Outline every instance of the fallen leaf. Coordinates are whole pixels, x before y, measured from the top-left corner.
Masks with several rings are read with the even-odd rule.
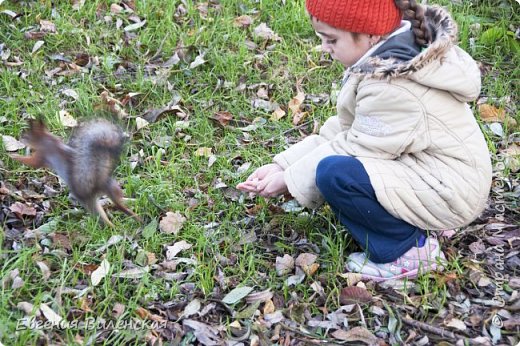
[[[17,151],[26,147],[26,145],[17,140],[13,137],[8,135],[2,135],[2,140],[6,151],[11,152]]]
[[[39,309],[35,309],[34,305],[28,302],[26,302],[22,301],[17,304],[17,308],[20,310],[24,311],[26,315],[30,316],[34,315],[39,317],[40,315],[41,317],[41,313]]]
[[[302,104],[305,99],[305,95],[302,91],[298,91],[297,95],[292,98],[289,102],[288,104],[288,108],[292,111],[293,114],[298,113]]]
[[[24,37],[27,39],[34,40],[38,40],[46,36],[46,33],[44,32],[29,31],[31,32],[26,32],[24,33]]]
[[[448,321],[445,321],[444,323],[447,327],[451,327],[458,330],[463,331],[467,329],[467,328],[464,322],[456,318],[452,318]]]
[[[165,216],[161,219],[159,224],[159,228],[163,233],[172,234],[176,235],[181,229],[186,219],[183,215],[178,212],[167,212]]]
[[[39,40],[41,41],[37,41],[34,45],[32,49],[32,52],[31,53],[33,54],[39,50],[44,44],[46,42]]]
[[[249,294],[253,289],[252,287],[242,286],[243,287],[238,287],[229,292],[222,300],[223,303],[231,305],[236,303],[238,302]]]
[[[182,119],[186,118],[186,114],[179,106],[175,105],[173,106],[168,106],[157,109],[152,109],[148,110],[143,114],[141,114],[141,117],[145,119],[147,122],[152,123],[156,122],[160,116],[164,115],[162,114],[172,113],[174,114],[181,119]]]
[[[216,346],[221,344],[221,340],[218,336],[220,332],[216,328],[200,322],[194,320],[186,319],[183,322],[183,326],[187,327],[193,330],[193,334],[197,339],[201,343],[206,346]]]
[[[82,8],[84,5],[86,0],[73,0],[72,3],[72,7],[74,10],[78,10]]]
[[[339,299],[340,300],[340,304],[344,305],[357,304],[365,304],[371,302],[372,296],[367,290],[361,287],[354,286],[344,287],[341,291]]]
[[[112,275],[112,277],[116,278],[120,278],[135,279],[141,278],[147,273],[150,271],[150,267],[146,266],[144,267],[139,267],[133,268],[126,270],[121,271],[123,272],[117,273]]]
[[[201,156],[210,157],[212,154],[212,148],[206,147],[199,147],[195,152],[195,156]]]
[[[228,125],[231,120],[233,120],[233,116],[230,112],[224,111],[219,111],[221,112],[216,112],[211,119],[215,120],[223,127],[229,126]]]
[[[124,11],[124,8],[121,6],[117,4],[113,3],[110,7],[110,12],[113,14],[118,14]]]
[[[56,33],[56,26],[53,22],[46,20],[40,20],[40,28],[42,32],[52,33]]]
[[[204,53],[198,55],[192,63],[190,64],[189,69],[193,69],[205,63],[206,61],[204,59]]]
[[[61,93],[66,96],[70,97],[75,100],[77,101],[79,98],[79,94],[73,89],[72,89],[68,88],[70,89],[65,89],[61,90]]]
[[[276,257],[276,262],[275,266],[278,277],[289,273],[294,269],[295,261],[293,257],[289,255],[286,254],[282,257]]]
[[[104,259],[98,268],[92,272],[91,277],[92,284],[93,286],[97,286],[101,281],[108,273],[110,269],[110,264],[107,259]]]
[[[272,300],[269,300],[265,303],[263,311],[264,315],[271,314],[276,310],[276,308]]]
[[[189,317],[199,312],[201,307],[201,303],[198,299],[194,299],[185,307],[182,315],[184,318]]]
[[[246,298],[246,303],[251,304],[257,302],[267,302],[272,300],[273,294],[270,289],[268,289],[263,291],[254,293],[250,293]]]
[[[295,263],[295,265],[303,268],[305,266],[309,266],[313,264],[316,260],[317,259],[317,255],[310,253],[302,253],[296,258]]]
[[[245,28],[251,25],[253,21],[252,17],[248,15],[241,15],[243,16],[236,17],[234,20],[234,25],[238,27]]]
[[[273,113],[271,115],[271,120],[276,121],[278,121],[283,118],[286,114],[286,112],[282,109],[279,107],[277,107]]]
[[[272,29],[268,27],[266,23],[262,23],[255,27],[255,28],[253,32],[255,36],[263,39],[276,41],[280,41],[281,39]]]
[[[77,120],[68,112],[64,110],[60,110],[59,113],[59,119],[63,126],[68,127],[76,127],[78,124]]]
[[[297,126],[298,125],[307,117],[308,113],[306,112],[299,112],[301,111],[294,113],[293,118],[293,122],[292,120],[293,125]]]
[[[23,216],[35,216],[36,214],[36,210],[33,206],[29,206],[20,202],[16,202],[9,207],[9,208],[12,212],[16,214],[18,218],[23,218]]]
[[[54,325],[59,325],[63,318],[53,310],[47,305],[47,304],[43,303],[40,306],[40,310],[43,315],[44,315],[46,319]]]
[[[371,333],[370,331],[363,327],[355,327],[347,331],[341,329],[337,330],[331,334],[335,339],[352,342],[357,341],[363,342],[369,345],[378,345],[378,338]]]
[[[126,111],[122,108],[122,103],[118,100],[114,98],[109,95],[108,91],[103,91],[100,95],[101,100],[103,105],[111,112],[116,115],[121,119],[127,117],[128,115]]]
[[[136,31],[137,30],[144,26],[146,24],[146,20],[144,20],[142,21],[128,25],[123,29],[126,32]]]
[[[120,303],[116,302],[118,303],[115,303],[113,308],[112,309],[112,314],[116,319],[120,317],[124,312],[126,307],[125,306],[124,304]]]
[[[50,270],[46,263],[45,263],[41,261],[36,262],[36,263],[42,272],[43,277],[46,282],[49,278],[50,278],[51,274]]]
[[[190,249],[192,246],[192,244],[185,242],[187,241],[182,240],[182,241],[177,242],[172,246],[167,246],[166,258],[167,260],[171,260],[180,252],[184,250]]]
[[[499,122],[506,123],[511,126],[516,126],[517,123],[515,119],[507,115],[505,109],[496,107],[489,104],[482,104],[478,106],[480,115],[482,121],[487,122]]]
[[[136,124],[137,130],[139,130],[143,128],[148,126],[149,124],[150,123],[146,120],[140,117],[136,117]]]

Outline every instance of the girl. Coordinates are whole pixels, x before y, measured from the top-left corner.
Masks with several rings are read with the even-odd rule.
[[[347,270],[361,273],[365,279],[382,280],[410,277],[435,269],[444,256],[436,239],[430,236],[431,231],[459,228],[473,221],[485,207],[491,183],[491,160],[485,140],[467,102],[475,100],[480,92],[480,72],[474,60],[456,45],[457,27],[450,15],[441,7],[422,7],[414,1],[393,0],[360,1],[354,0],[306,0],[306,7],[317,35],[322,41],[322,49],[347,68],[337,104],[337,114],[325,122],[318,135],[312,135],[275,156],[273,163],[258,168],[245,182],[238,184],[237,188],[266,197],[273,197],[288,192],[301,204],[310,208],[316,208],[326,201],[365,252],[351,254],[347,260]]]

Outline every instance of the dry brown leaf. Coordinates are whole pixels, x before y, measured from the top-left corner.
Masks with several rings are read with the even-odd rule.
[[[126,111],[122,108],[122,103],[118,100],[114,98],[109,95],[108,91],[103,91],[100,95],[102,106],[107,109],[112,113],[116,115],[121,119],[127,117],[128,115]]]
[[[506,123],[511,126],[516,126],[517,123],[515,119],[507,115],[505,109],[496,107],[492,105],[488,104],[482,104],[478,106],[480,115],[482,121],[487,122],[497,122]]]
[[[36,210],[34,207],[18,202],[13,203],[9,208],[11,212],[15,213],[18,218],[22,218],[24,216],[35,216],[36,214]]]
[[[282,118],[286,115],[286,112],[282,109],[279,107],[277,107],[274,112],[273,112],[271,116],[271,120],[276,121],[280,120]]]
[[[300,267],[309,266],[313,264],[316,260],[317,259],[317,255],[310,253],[301,253],[296,259],[295,261],[295,265]]]
[[[369,345],[378,345],[378,338],[371,333],[370,331],[363,327],[355,327],[347,331],[343,330],[337,330],[331,334],[335,338],[339,340],[348,341],[352,342],[357,341],[363,342]]]
[[[306,112],[296,112],[293,116],[293,120],[292,122],[294,126],[298,125],[307,117],[308,113]]]
[[[245,15],[237,17],[234,20],[234,25],[238,27],[245,28],[251,25],[253,21],[252,17],[248,15]]]
[[[365,289],[361,287],[354,286],[350,286],[342,289],[340,293],[340,304],[344,305],[357,304],[364,304],[369,303],[372,299],[372,295]]]
[[[180,108],[182,107],[180,107],[176,105],[172,106],[167,106],[157,109],[152,109],[148,110],[143,114],[140,116],[150,123],[153,123],[157,121],[161,116],[165,114],[172,113],[181,119],[185,119],[187,116],[185,112]]]
[[[124,8],[121,6],[115,3],[112,3],[110,7],[110,12],[113,14],[118,14],[124,11]]]
[[[276,308],[272,300],[270,298],[265,304],[263,310],[264,315],[271,314],[275,312]]]
[[[56,26],[52,21],[44,20],[40,20],[40,28],[42,32],[49,33],[56,33]]]
[[[267,40],[280,41],[281,39],[272,29],[268,27],[266,23],[260,23],[254,30],[254,36]]]
[[[302,266],[303,271],[304,271],[307,276],[311,276],[315,274],[318,269],[320,265],[317,263],[313,263],[313,264],[306,266],[307,265]]]
[[[305,99],[305,95],[302,91],[298,91],[297,95],[295,96],[289,101],[288,106],[292,113],[297,113],[300,111],[300,107],[304,101]]]
[[[24,36],[26,39],[35,40],[39,40],[44,37],[47,33],[43,32],[36,32],[32,31],[34,32],[26,32],[25,31]]]
[[[217,121],[218,123],[224,127],[228,126],[229,122],[234,119],[232,113],[225,111],[219,111],[221,112],[216,112],[212,118],[212,119]]]
[[[178,212],[167,212],[165,216],[161,219],[159,224],[159,228],[163,233],[172,234],[177,234],[182,227],[186,219],[183,215]]]
[[[72,245],[67,234],[65,233],[53,233],[52,236],[52,242],[55,246],[59,246],[63,248],[68,251],[72,251]],[[90,273],[87,274],[90,275]],[[96,268],[92,269],[93,270]]]

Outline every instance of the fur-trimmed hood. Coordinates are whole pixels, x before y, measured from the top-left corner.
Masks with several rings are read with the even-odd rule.
[[[371,57],[364,63],[351,70],[351,74],[366,78],[384,79],[407,78],[426,86],[449,92],[462,101],[472,101],[479,95],[481,86],[480,71],[474,60],[465,52],[456,45],[458,28],[456,23],[446,10],[437,6],[427,6],[425,13],[426,22],[432,33],[433,42],[412,59],[406,61],[390,58],[382,58],[378,56]]]

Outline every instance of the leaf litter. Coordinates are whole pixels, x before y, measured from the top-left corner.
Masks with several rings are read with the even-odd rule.
[[[488,134],[494,138],[497,150],[494,160],[494,183],[489,207],[480,219],[449,237],[439,237],[451,259],[462,255],[463,269],[448,268],[444,273],[431,274],[446,287],[446,301],[424,290],[419,283],[392,282],[381,284],[360,282],[359,277],[342,273],[332,277],[322,276],[329,266],[317,252],[309,252],[309,244],[293,229],[283,229],[274,222],[268,230],[245,224],[243,231],[251,230],[255,240],[246,242],[264,249],[266,260],[283,282],[270,282],[260,271],[254,281],[263,287],[244,286],[230,278],[220,266],[233,265],[232,256],[219,254],[216,291],[202,293],[196,286],[192,268],[198,264],[197,251],[185,240],[175,238],[173,245],[165,247],[163,262],[153,263],[154,253],[141,251],[143,266],[129,266],[116,274],[106,258],[99,264],[86,264],[77,268],[90,277],[93,286],[102,284],[112,269],[112,278],[132,280],[151,274],[177,282],[181,293],[170,301],[158,300],[136,310],[136,315],[144,319],[167,319],[167,327],[154,331],[156,340],[174,342],[193,337],[202,345],[239,344],[266,344],[265,339],[284,345],[329,342],[356,342],[366,344],[397,344],[403,342],[420,345],[435,343],[512,344],[519,330],[518,273],[520,242],[518,210],[519,187],[511,172],[518,173],[519,135],[510,135],[506,128],[517,126],[513,106],[488,99],[479,101],[478,110]],[[77,239],[66,234],[46,229],[44,217],[50,209],[44,204],[51,199],[52,191],[59,193],[64,189],[53,176],[12,186],[2,183],[0,197],[6,239],[2,246],[10,250],[19,249],[20,244],[37,239],[47,253],[60,247],[70,253]],[[273,121],[285,121],[286,115],[296,128],[296,138],[284,133],[288,144],[317,131],[305,132],[305,119],[310,116],[306,102],[328,103],[335,95],[307,95],[298,83],[290,101],[274,99],[269,85],[248,85],[239,81],[234,87],[250,96],[251,105]],[[183,120],[190,112],[176,103],[138,113],[132,109],[133,98],[139,99],[139,94],[126,97],[105,89],[99,96],[100,106],[124,120],[136,114],[148,123],[135,126],[142,130],[171,113]],[[172,68],[197,69],[209,64],[203,48],[178,46],[170,55],[160,54],[146,64],[144,71],[154,83],[165,85]],[[100,64],[100,58],[84,53],[65,53],[52,57],[53,66],[45,73],[51,79],[95,71]],[[268,44],[280,42],[282,38],[265,23],[256,24],[257,16],[253,11],[234,19],[233,24],[244,30],[252,30],[252,40],[243,44],[263,55]],[[268,125],[264,115],[254,120],[223,108],[215,111],[213,120],[220,128],[248,133],[242,143],[251,142],[253,132]],[[132,1],[120,1],[105,9],[103,14],[122,18],[119,30],[132,34],[148,28],[148,20],[130,16],[137,10]],[[154,237],[158,227],[162,233],[182,238],[181,230],[187,219],[179,213],[173,218],[167,214],[147,230],[147,239]],[[28,31],[25,36],[35,41],[32,52],[37,56],[47,49],[46,38],[58,31],[53,22],[40,19],[35,31]],[[54,306],[43,303],[38,306],[22,301],[17,305],[26,315],[33,314],[57,323],[61,318]],[[2,278],[2,286],[23,289],[28,279],[25,272],[17,269]],[[17,68],[25,63],[4,47],[1,54],[5,68]],[[45,261],[35,259],[39,276],[51,281],[54,268]],[[118,78],[133,75],[131,64],[124,65],[124,58],[118,57],[111,64],[121,72]],[[3,134],[3,145],[9,151],[20,151],[25,146],[7,134]],[[218,8],[217,2],[211,1],[195,6],[200,16],[207,21],[210,10]],[[102,255],[126,237],[115,235],[94,252]],[[189,22],[187,4],[181,0],[175,14],[177,20]],[[197,146],[192,152],[209,158],[216,157],[209,146]],[[73,126],[73,116],[59,113],[62,126]],[[86,297],[87,288],[68,288],[62,291]],[[63,89],[68,101],[77,101],[80,96],[71,89]],[[207,189],[198,187],[195,196],[209,199]],[[289,252],[275,246],[280,241],[296,250]],[[269,220],[274,220],[280,210],[274,207],[269,210]],[[85,1],[73,0],[72,7],[79,12]],[[230,319],[236,332],[231,339],[226,324]],[[284,282],[291,286],[286,296],[279,294]],[[121,315],[125,309],[114,305],[114,315]],[[231,200],[240,201],[239,195],[226,191]],[[242,164],[239,173],[244,175],[251,166]],[[303,286],[313,294],[305,297],[299,290]],[[90,303],[85,297],[80,306],[86,311]],[[250,214],[255,223],[260,207]],[[251,61],[261,68],[262,57]],[[21,185],[33,192],[22,193]],[[339,302],[340,307],[334,306],[328,299]],[[220,181],[228,189],[229,180]],[[291,209],[296,214],[305,210]],[[237,244],[237,252],[245,245]]]

